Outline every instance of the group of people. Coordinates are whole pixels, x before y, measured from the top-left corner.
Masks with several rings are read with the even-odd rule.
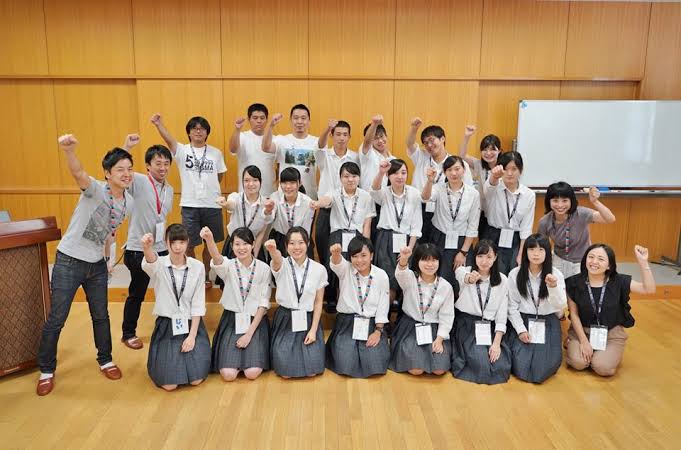
[[[149,284],[154,288],[156,322],[149,345],[148,372],[155,385],[167,390],[200,383],[213,371],[229,382],[241,372],[251,380],[270,368],[284,378],[311,377],[329,370],[352,377],[368,377],[392,371],[440,375],[450,370],[456,378],[483,384],[505,383],[511,375],[538,384],[555,374],[562,362],[561,320],[568,308],[571,324],[567,340],[567,364],[580,371],[589,367],[602,376],[614,375],[622,359],[627,329],[634,323],[629,304],[629,292],[651,293],[656,290],[645,247],[633,249],[641,271],[641,282],[617,272],[615,254],[607,244],[590,244],[589,223],[613,223],[616,216],[601,202],[598,188],[586,189],[593,209],[579,206],[574,188],[563,181],[550,185],[545,195],[545,212],[534,234],[535,193],[519,181],[525,165],[518,151],[502,152],[499,138],[491,134],[480,140],[480,159],[468,155],[467,147],[476,127],[467,126],[457,155],[447,152],[445,132],[438,124],[425,127],[416,140],[423,121],[413,118],[406,139],[407,154],[415,167],[409,186],[407,162],[392,155],[382,117],[377,114],[364,129],[364,139],[357,153],[348,149],[352,126],[344,120],[331,120],[320,138],[309,134],[311,114],[306,105],[296,104],[290,110],[291,134],[274,135],[283,114],[269,115],[266,105],[252,104],[245,118],[236,118],[228,150],[238,158],[239,191],[222,196],[219,182],[227,169],[222,152],[207,143],[211,128],[206,118],[192,117],[185,126],[189,144],[180,144],[166,128],[159,113],[150,118],[166,145],[152,145],[145,153],[146,174],[133,172],[130,151],[140,140],[138,135],[128,135],[122,148],[113,148],[102,160],[105,182],[87,176],[75,153],[78,142],[72,134],[59,137],[59,144],[82,194],[57,251],[52,278],[52,305],[40,342],[38,395],[48,395],[54,388],[58,339],[77,289],[82,285],[89,304],[101,374],[112,380],[123,375],[111,358],[112,343],[107,304],[107,275],[113,265],[110,249],[119,227],[129,215],[129,228],[124,256],[131,278],[122,326],[122,343],[137,351],[145,346],[136,334],[141,305]],[[212,287],[211,268],[223,290],[220,302],[224,310],[211,344],[204,322],[206,288]],[[165,224],[173,203],[173,189],[166,180],[174,159],[180,174],[182,224]],[[325,344],[321,321],[323,307],[335,317],[335,325]],[[274,285],[277,307],[270,325],[267,314]],[[202,261],[195,259],[194,247],[204,242]],[[223,207],[231,215],[226,229],[223,223]]]

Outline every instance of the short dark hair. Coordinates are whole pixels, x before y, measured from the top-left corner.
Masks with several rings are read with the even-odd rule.
[[[355,175],[360,176],[361,173],[360,168],[358,164],[352,161],[348,161],[344,163],[340,167],[339,171],[339,175],[342,176],[343,171],[345,171],[352,175]]]
[[[310,246],[310,240],[308,232],[304,227],[299,226],[295,226],[290,228],[287,232],[285,236],[285,244],[288,245],[293,234],[297,233],[301,234],[301,236],[306,244],[306,245]]]
[[[120,161],[124,159],[128,159],[132,166],[133,162],[133,158],[131,154],[127,151],[119,147],[115,147],[107,152],[103,158],[102,163],[103,170],[109,173],[113,167]]]
[[[253,165],[248,165],[250,166],[245,167],[243,171],[242,172],[242,181],[244,176],[247,172],[251,177],[258,179],[262,184],[262,175],[260,170],[257,166]]]
[[[482,139],[480,143],[480,150],[481,152],[488,147],[492,146],[496,148],[502,154],[501,142],[498,136],[493,134],[489,134]],[[492,169],[489,165],[485,160],[481,158],[481,164],[484,169],[490,170]]]
[[[347,128],[348,130],[348,134],[351,134],[351,128],[350,124],[346,121],[342,120],[339,120],[335,126],[333,127],[331,131],[332,133],[333,134],[337,128]]]
[[[460,156],[456,155],[449,155],[444,161],[442,167],[443,171],[445,171],[456,164],[458,162],[465,171],[466,166],[463,159]]]
[[[168,242],[172,243],[176,241],[189,241],[189,237],[188,232],[184,225],[177,223],[173,223],[167,227],[165,234],[165,238]]]
[[[302,104],[297,104],[293,106],[290,111],[290,118],[293,114],[294,110],[298,110],[297,109],[306,111],[308,115],[308,118],[312,119],[311,118],[311,114],[309,109],[306,105]]]
[[[287,167],[281,171],[279,178],[281,183],[288,182],[296,182],[301,183],[301,175],[298,169],[294,167]]]
[[[420,260],[429,259],[434,259],[439,262],[441,258],[441,252],[439,248],[435,245],[431,243],[425,243],[419,244],[415,247],[411,260],[411,269],[417,276],[421,276],[421,272],[418,264]]]
[[[233,248],[234,242],[234,238],[238,238],[246,242],[251,245],[253,245],[255,241],[255,238],[252,231],[247,227],[239,227],[233,231],[231,238],[232,242],[231,244]]]
[[[479,255],[484,255],[488,254],[490,250],[497,256],[490,270],[490,286],[498,286],[501,282],[501,277],[498,266],[499,261],[498,258],[498,251],[496,245],[493,241],[486,239],[481,239],[475,246],[473,250],[473,255],[472,270],[478,271],[479,269],[477,265],[476,257]]]
[[[159,157],[167,159],[172,165],[173,158],[171,153],[167,147],[163,145],[158,144],[156,145],[150,146],[147,150],[145,154],[145,163],[150,164],[154,157],[158,155]]]
[[[200,116],[197,116],[190,118],[186,125],[186,132],[189,136],[191,129],[192,129],[199,125],[206,130],[207,136],[210,135],[211,128],[209,122],[204,118]]]
[[[383,124],[378,124],[376,128],[375,136],[382,134],[387,136],[387,132],[386,129]],[[364,127],[363,132],[363,136],[366,136],[366,134],[371,125],[372,124],[369,124]]]
[[[247,117],[250,118],[254,112],[263,112],[265,116],[265,118],[267,118],[269,113],[267,108],[264,104],[258,103],[254,103],[249,106],[247,110]]]
[[[578,202],[573,187],[569,184],[567,182],[559,181],[548,186],[547,191],[544,198],[545,214],[551,212],[551,200],[555,198],[566,198],[570,200],[571,204],[568,214],[572,214],[577,210]]]
[[[439,139],[445,137],[445,132],[443,128],[437,125],[430,125],[422,130],[420,137],[422,144],[427,137],[433,136]]]
[[[552,273],[552,253],[551,244],[548,237],[542,234],[537,233],[529,236],[525,241],[521,258],[521,264],[518,271],[516,279],[516,284],[518,291],[523,298],[528,298],[527,284],[529,279],[529,264],[528,250],[534,248],[543,248],[545,251],[545,259],[542,265],[542,269],[540,279],[540,286],[537,299],[548,298],[548,288],[545,281],[546,276]]]
[[[515,151],[504,153],[500,155],[497,161],[497,164],[502,166],[505,169],[510,162],[514,162],[517,167],[522,174],[523,170],[523,161],[522,157],[520,153]]]
[[[608,262],[609,266],[605,273],[606,277],[613,277],[617,275],[617,267],[615,253],[613,249],[606,244],[602,243],[597,243],[588,247],[584,253],[581,261],[580,268],[580,272],[583,277],[588,277],[588,272],[586,266],[587,254],[588,256],[589,252],[597,248],[602,248],[605,252],[608,258]]]
[[[348,244],[348,256],[351,257],[361,252],[365,246],[372,255],[374,252],[374,248],[372,242],[366,236],[358,235],[353,237]]]

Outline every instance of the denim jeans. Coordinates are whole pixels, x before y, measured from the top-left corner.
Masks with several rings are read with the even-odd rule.
[[[57,346],[60,334],[68,316],[77,289],[82,286],[85,292],[93,325],[95,345],[98,351],[97,356],[98,364],[103,365],[112,361],[112,346],[108,308],[107,282],[108,278],[107,266],[103,259],[95,263],[89,263],[69,256],[57,251],[55,264],[52,272],[51,289],[51,306],[48,318],[43,328],[38,357],[40,370],[44,373],[54,373],[56,369]]]
[[[126,250],[124,254],[124,264],[130,270],[131,280],[129,286],[129,293],[125,303],[122,326],[122,338],[126,340],[136,336],[136,330],[141,308],[148,286],[150,279],[148,275],[142,269],[141,264],[144,257],[144,252],[138,251]],[[168,251],[158,252],[159,256],[167,255]]]

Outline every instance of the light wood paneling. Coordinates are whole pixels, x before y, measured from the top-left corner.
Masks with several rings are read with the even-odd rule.
[[[567,100],[635,100],[637,97],[637,82],[603,82],[581,81],[561,81],[560,86],[560,100]]]
[[[0,43],[0,74],[7,75],[40,75],[48,73],[48,67],[43,4],[42,0],[3,0],[0,4]]]
[[[327,2],[311,5],[309,13],[309,74],[319,76],[378,77],[392,77],[394,73],[395,33],[395,0],[377,0],[370,2],[362,0],[342,0],[335,2]]]
[[[223,75],[228,76],[308,76],[308,0],[257,0],[249,2],[234,0],[222,0],[221,9],[222,59]]]
[[[681,99],[681,3],[672,3],[668,4],[654,3],[652,8],[646,58],[645,75],[641,87],[641,99]]]
[[[63,234],[66,229],[62,224],[62,217],[60,203],[60,195],[40,194],[0,194],[0,209],[9,211],[13,221],[29,220],[42,217],[55,216],[57,220],[57,224],[61,229]],[[54,255],[58,241],[48,243],[48,258],[51,262],[54,258]]]
[[[571,2],[570,7],[570,15],[565,62],[565,73],[566,77],[622,78],[641,79],[643,76],[647,42],[650,7],[650,3],[602,2]]]
[[[676,259],[681,229],[681,198],[650,198],[641,197],[632,199],[632,205],[628,227],[626,245],[628,254],[633,255],[633,246],[639,244],[649,248],[651,260],[659,260],[662,255]]]
[[[216,77],[221,75],[220,0],[164,0],[162,4],[152,0],[133,0],[133,13],[136,74],[143,76]]]
[[[207,141],[224,152],[225,146],[222,81],[218,80],[138,80],[137,85],[139,112],[139,128],[142,139],[140,146],[145,149],[149,146],[163,141],[149,120],[154,113],[160,113],[167,128],[178,142],[187,143],[188,139],[185,129],[187,121],[194,116],[202,116],[208,120],[211,125],[211,132]],[[168,180],[173,186],[176,192],[181,192],[181,185],[177,169],[171,169]],[[228,173],[224,176],[236,179],[236,170],[232,167],[228,167]],[[173,161],[174,167],[181,162]],[[226,185],[223,179],[223,191]]]
[[[480,76],[503,78],[526,77],[537,78],[562,76],[564,71],[565,47],[568,24],[568,12],[570,5],[566,2],[539,2],[532,0],[486,0],[484,4],[483,24],[480,69]]]
[[[6,133],[0,151],[1,158],[0,167],[0,187],[7,188],[48,188],[59,184],[59,151],[57,147],[57,131],[55,125],[55,112],[53,86],[51,80],[0,80],[0,95],[3,105],[0,109],[0,123],[6,124],[12,131]]]
[[[505,81],[481,81],[479,92],[478,121],[478,130],[476,134],[479,138],[488,134],[495,134],[501,139],[503,150],[511,149],[512,140],[517,136],[518,102],[523,99],[529,100],[558,99],[560,91],[560,82],[527,82]]]
[[[134,74],[134,60],[131,3],[114,0],[105,0],[94,2],[84,2],[80,0],[45,0],[45,22],[48,46],[50,74],[56,75],[103,76],[130,76]]]
[[[406,0],[397,0],[395,75],[399,77],[435,78],[466,77],[477,78],[480,70],[480,50],[483,2],[476,0],[429,0],[422,2],[414,2]]]

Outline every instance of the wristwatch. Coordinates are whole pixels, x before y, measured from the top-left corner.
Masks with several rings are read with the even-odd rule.
[[[467,256],[468,252],[469,251],[464,251],[463,249],[459,249],[459,253],[464,254],[462,255]]]
[[[380,327],[375,327],[375,331],[379,331],[380,334],[383,334],[384,332],[384,326]]]

